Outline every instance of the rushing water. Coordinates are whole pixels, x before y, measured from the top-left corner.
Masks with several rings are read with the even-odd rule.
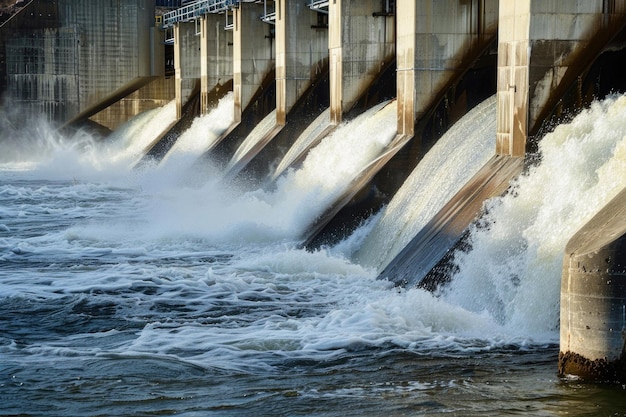
[[[372,221],[337,247],[311,253],[298,248],[300,232],[342,186],[340,179],[371,160],[393,136],[393,130],[376,135],[368,122],[341,128],[311,151],[302,168],[282,177],[275,191],[238,192],[211,181],[191,188],[169,178],[177,174],[164,169],[126,170],[111,162],[113,149],[124,149],[118,140],[103,146],[82,136],[63,140],[44,130],[14,132],[3,139],[0,160],[0,415],[72,416],[105,415],[257,416],[392,416],[453,415],[624,416],[626,400],[622,386],[585,384],[557,378],[558,328],[557,320],[560,252],[569,235],[626,183],[626,98],[605,100],[543,140],[542,163],[517,182],[515,192],[491,203],[489,226],[473,232],[474,251],[459,257],[460,271],[450,286],[436,296],[417,289],[399,289],[375,279],[376,271],[349,259],[376,222]],[[27,151],[17,134],[36,147]]]
[[[417,166],[382,213],[377,223],[359,248],[355,258],[362,264],[374,267],[381,271],[441,209],[465,184],[467,180],[477,173],[494,154],[496,123],[495,116],[496,98],[493,96],[473,109],[461,120],[449,129]]]
[[[230,92],[220,99],[215,109],[208,114],[197,117],[193,122],[191,127],[184,132],[176,141],[172,148],[164,157],[160,164],[162,169],[171,170],[179,170],[187,168],[201,155],[214,147],[221,136],[234,123],[234,94]]]

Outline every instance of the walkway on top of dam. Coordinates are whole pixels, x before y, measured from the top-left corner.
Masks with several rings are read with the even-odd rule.
[[[184,6],[165,14],[163,20],[163,28],[167,29],[180,22],[190,22],[198,19],[203,15],[210,13],[217,14],[226,12],[242,3],[251,3],[264,4],[264,12],[260,19],[267,23],[274,24],[276,15],[275,6],[273,0],[269,5],[267,0],[200,0]],[[329,0],[306,0],[308,5],[312,10],[328,14],[328,8]],[[227,22],[225,29],[232,29],[232,22]],[[226,20],[229,15],[226,14]]]

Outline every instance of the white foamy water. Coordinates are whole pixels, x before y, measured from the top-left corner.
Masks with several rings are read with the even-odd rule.
[[[419,163],[379,217],[377,222],[354,257],[359,262],[381,271],[441,209],[465,184],[472,176],[476,174],[495,153],[496,100],[494,96],[475,107],[461,120],[450,128]]]
[[[104,155],[101,155],[101,159],[109,161],[113,163],[130,167],[134,167],[137,163],[146,153],[153,142],[176,122],[176,104],[174,99],[166,105],[141,113],[116,129],[109,138],[112,145],[109,146]]]
[[[276,125],[276,110],[273,110],[258,124],[253,129],[237,149],[226,167],[225,171],[229,171],[239,162],[248,155],[251,150],[261,142],[264,138]]]
[[[330,108],[328,108],[319,115],[302,133],[286,153],[274,172],[271,179],[274,180],[282,174],[292,163],[299,158],[314,145],[316,140],[318,140],[324,129],[330,125]]]
[[[160,163],[161,169],[175,170],[185,168],[191,165],[198,157],[212,148],[220,137],[234,122],[234,97],[232,92],[228,92],[223,98],[219,100],[217,107],[207,114],[196,118],[193,122],[191,127],[184,132],[176,141],[171,150],[168,152]]]
[[[149,144],[175,122],[175,104],[173,100],[167,105],[141,113],[122,125],[104,140],[94,138],[85,132],[79,131],[71,137],[65,137],[43,121],[34,120],[28,128],[13,133],[13,137],[8,140],[1,135],[3,151],[7,158],[0,159],[0,168],[7,170],[35,170],[49,179],[76,178],[104,179],[112,175],[117,177],[125,175],[145,153]]]
[[[277,214],[271,228],[299,237],[317,216],[321,215],[325,209],[346,191],[351,181],[360,173],[363,168],[375,159],[384,151],[396,134],[396,102],[394,101],[371,109],[354,120],[343,123],[309,152],[300,169],[290,171],[278,180],[276,191],[252,193],[251,195],[267,202]]]
[[[622,96],[594,103],[591,109],[580,114],[569,124],[560,126],[540,142],[541,163],[517,181],[514,191],[504,197],[493,200],[488,206],[487,229],[473,230],[471,238],[472,251],[458,256],[459,271],[444,296],[446,302],[474,311],[487,311],[495,320],[509,328],[525,333],[550,332],[558,328],[558,307],[563,253],[568,240],[626,185],[626,97]]]

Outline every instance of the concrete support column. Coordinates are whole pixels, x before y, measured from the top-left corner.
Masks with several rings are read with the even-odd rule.
[[[611,35],[611,16],[623,13],[624,1],[590,0],[586,1],[570,0],[556,1],[534,0],[500,0],[498,46],[498,77],[497,141],[496,153],[522,157],[525,153],[527,137],[537,131],[543,119],[543,115],[554,107],[564,92],[594,59]]]
[[[182,114],[183,99],[182,96],[182,67],[181,63],[182,57],[182,48],[181,23],[176,23],[173,28],[174,44],[174,61],[175,83],[176,116],[177,121],[181,118]]]
[[[232,31],[224,30],[225,24],[224,14],[207,14],[202,17],[200,21],[200,79],[201,83],[200,92],[200,107],[201,114],[207,114],[210,110],[216,106],[219,99],[222,95],[219,88],[233,78],[233,55],[232,44],[233,36]]]
[[[413,0],[398,0],[396,5],[397,9],[397,40],[396,44],[397,80],[398,134],[411,136],[415,135],[414,134],[416,95],[415,82],[415,45],[417,29],[416,27],[417,23],[417,1]]]
[[[624,190],[571,238],[565,250],[561,290],[560,313],[560,348],[558,369],[561,376],[574,375],[586,380],[617,382],[626,382],[626,190]]]
[[[414,125],[441,96],[446,87],[458,80],[477,56],[494,37],[497,31],[498,7],[498,0],[472,0],[459,2],[458,0],[397,0],[397,87],[398,109],[398,133],[412,136],[414,132]]]
[[[238,7],[233,9],[233,19],[234,25],[233,32],[233,84],[235,113],[234,118],[235,122],[240,122],[243,110],[248,106],[256,92],[259,90],[266,75],[274,69],[273,39],[272,26],[262,22],[259,17],[263,14],[263,5],[254,3],[241,2]]]
[[[200,61],[198,58],[200,46],[199,43],[199,38],[195,33],[195,22],[187,23],[180,22],[174,25],[174,57],[175,79],[176,109],[177,120],[182,117],[182,108],[190,96],[200,76]]]
[[[301,96],[320,74],[328,58],[328,30],[323,28],[314,28],[317,24],[317,13],[309,9],[304,2],[294,2],[287,0],[276,0],[276,19],[275,23],[276,33],[276,98],[277,102],[276,111],[278,125],[286,125],[286,116]]]
[[[329,3],[329,53],[330,99],[331,123],[336,124],[340,123],[343,117],[343,113],[349,110],[356,102],[359,97],[375,79],[385,64],[391,60],[395,54],[395,30],[394,17],[377,15],[381,10],[381,0],[334,0]]]

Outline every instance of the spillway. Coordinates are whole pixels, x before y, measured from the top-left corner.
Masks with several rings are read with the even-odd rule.
[[[471,176],[478,172],[494,154],[496,96],[485,101],[473,109],[459,122],[452,127],[423,158],[384,210],[373,228],[354,257],[360,263],[382,270],[459,190]]]
[[[210,150],[233,123],[234,116],[233,111],[233,93],[229,93],[219,101],[217,107],[207,114],[196,118],[193,122],[190,128],[183,132],[171,149],[165,156],[159,165],[163,168],[174,169],[184,168],[180,164],[188,164],[191,159],[195,160],[201,155]]]

